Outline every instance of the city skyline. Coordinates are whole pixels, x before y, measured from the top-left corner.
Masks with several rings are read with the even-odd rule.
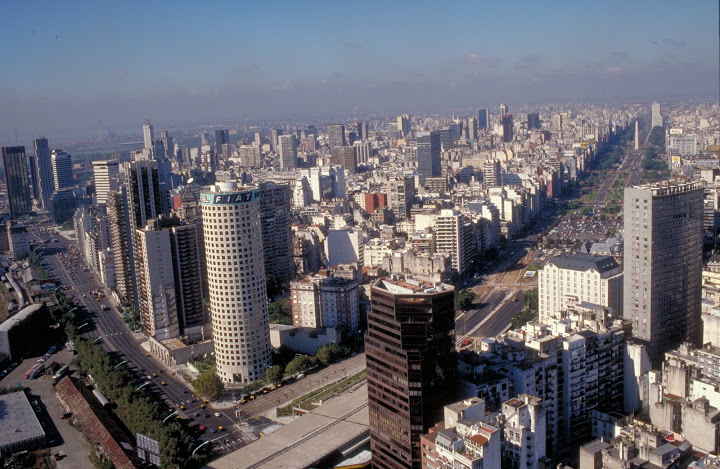
[[[170,126],[190,123],[339,115],[351,116],[353,104],[358,104],[361,116],[376,112],[422,112],[501,102],[606,101],[716,95],[718,79],[717,4],[694,3],[681,7],[669,2],[611,3],[590,15],[585,5],[570,3],[551,7],[530,3],[507,5],[432,4],[366,4],[362,10],[345,4],[324,3],[311,9],[281,1],[268,21],[260,21],[266,12],[253,5],[204,8],[200,4],[158,5],[123,4],[123,8],[91,4],[67,12],[65,5],[46,4],[43,15],[32,14],[23,4],[5,8],[8,35],[17,39],[3,51],[16,72],[0,77],[2,107],[14,110],[0,118],[3,143],[11,144],[16,130],[23,141],[45,134],[51,141],[67,135],[93,135],[101,120],[105,128],[124,128],[147,117]],[[206,16],[213,33],[192,33],[194,22]]]

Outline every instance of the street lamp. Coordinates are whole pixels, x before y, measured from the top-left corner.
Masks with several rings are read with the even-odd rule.
[[[76,330],[77,333],[81,328],[82,328],[88,325],[89,323],[87,322],[79,326]],[[75,307],[74,309],[76,309]]]
[[[164,424],[168,419],[172,417],[177,415],[180,412],[178,411],[174,411],[165,418],[162,423]]]

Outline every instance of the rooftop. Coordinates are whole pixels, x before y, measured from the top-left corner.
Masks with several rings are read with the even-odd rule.
[[[45,433],[33,410],[31,404],[23,391],[0,395],[0,447],[12,445],[16,445],[24,441],[32,440],[44,437]]]
[[[396,294],[422,294],[442,292],[451,290],[453,287],[446,284],[428,282],[417,278],[407,277],[404,278],[396,275],[380,279],[374,286]]]
[[[620,267],[617,261],[611,256],[596,256],[589,254],[576,253],[574,254],[566,254],[554,257],[548,262],[562,269],[579,271],[596,270],[601,274]]]

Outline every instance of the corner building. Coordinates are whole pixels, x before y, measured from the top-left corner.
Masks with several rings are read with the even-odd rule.
[[[454,400],[457,360],[455,352],[454,288],[450,285],[429,283],[409,278],[394,276],[376,281],[371,288],[371,309],[368,314],[368,330],[366,336],[366,350],[370,438],[373,469],[421,469],[421,437],[441,418],[442,406]]]
[[[271,365],[271,354],[266,297],[266,285],[258,189],[254,187],[238,187],[234,182],[218,183],[210,192],[205,192],[200,195],[206,256],[209,300],[218,376],[226,383],[250,383],[264,378],[266,368]]]

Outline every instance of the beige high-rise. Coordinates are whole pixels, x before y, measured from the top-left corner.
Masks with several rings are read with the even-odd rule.
[[[240,187],[234,182],[218,183],[210,192],[200,193],[211,317],[218,375],[225,383],[248,383],[264,378],[266,368],[271,365],[271,351],[269,335],[265,271],[258,189],[254,187]]]

